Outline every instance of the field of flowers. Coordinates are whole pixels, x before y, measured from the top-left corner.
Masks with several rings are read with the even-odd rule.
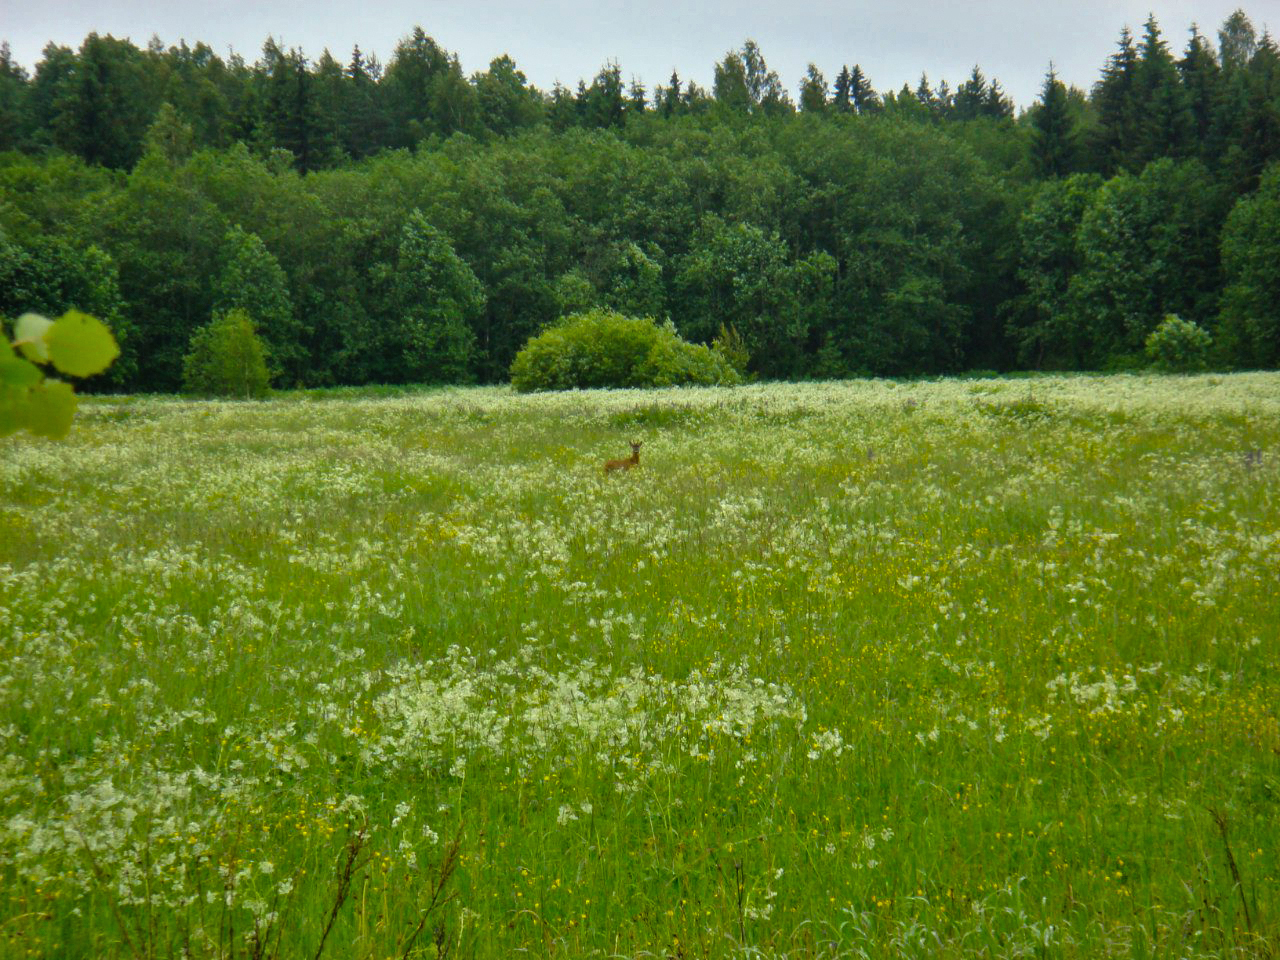
[[[1280,374],[1187,378],[1122,377],[833,384],[520,396],[499,387],[419,393],[290,395],[259,404],[123,398],[88,400],[67,442],[0,441],[0,957],[384,958],[399,957],[1276,957],[1280,917]],[[630,439],[644,441],[639,468],[605,476],[603,461],[628,454]]]

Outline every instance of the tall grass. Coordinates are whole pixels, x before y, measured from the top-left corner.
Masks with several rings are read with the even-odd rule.
[[[67,443],[0,442],[0,955],[64,957],[960,957],[1272,957],[1280,924],[1280,375],[1125,377],[840,384],[518,397],[498,388],[383,395],[284,396],[268,402],[215,404],[132,398],[90,401]],[[603,461],[625,455],[630,439],[645,442],[638,469],[605,477]]]

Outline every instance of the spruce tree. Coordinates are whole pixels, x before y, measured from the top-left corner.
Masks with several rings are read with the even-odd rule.
[[[573,94],[565,87],[557,81],[551,93],[547,109],[547,115],[551,128],[555,132],[560,133],[571,127],[578,125],[580,118]]]
[[[1002,119],[1011,118],[1014,113],[1014,105],[1004,91],[998,79],[993,79],[989,85],[981,106],[981,115],[995,119]]]
[[[1091,145],[1094,166],[1105,175],[1110,175],[1128,163],[1137,143],[1138,114],[1134,88],[1137,60],[1131,32],[1126,26],[1122,31],[1117,51],[1109,58],[1100,80],[1093,89],[1092,100],[1097,118],[1097,124]]]
[[[712,94],[691,80],[686,84],[684,92],[681,98],[682,110],[686,112],[701,114],[709,110],[714,101]]]
[[[352,86],[343,66],[326,47],[316,62],[311,78],[312,94],[315,101],[315,115],[320,148],[325,155],[325,165],[330,165],[344,159],[345,125],[355,111],[352,101]]]
[[[292,153],[297,169],[305,173],[331,165],[338,154],[336,119],[324,116],[315,77],[309,69],[307,60],[301,50],[296,48],[286,53],[270,38],[264,46],[265,85],[263,118],[272,145]]]
[[[7,42],[0,42],[0,151],[17,149],[23,140],[23,132],[26,125],[25,109],[29,83],[25,70],[12,59],[10,47]]]
[[[357,45],[345,72],[349,82],[347,98],[349,113],[342,118],[341,135],[341,146],[348,155],[357,159],[369,156],[388,145],[389,132],[382,91],[378,83],[380,68],[375,58],[367,60]]]
[[[647,92],[642,82],[634,76],[629,84],[626,108],[627,116],[632,117],[642,116],[647,111]]]
[[[922,105],[934,112],[938,107],[938,101],[931,87],[926,73],[922,73],[914,93],[916,100]]]
[[[681,81],[677,72],[673,69],[668,87],[667,114],[684,113],[683,99],[683,95],[681,87]]]
[[[859,113],[865,113],[875,111],[879,106],[879,99],[866,75],[856,63],[848,79],[849,93],[849,99],[854,110]]]
[[[1264,33],[1244,74],[1245,90],[1235,151],[1237,184],[1241,190],[1253,190],[1257,185],[1260,177],[1268,165],[1280,159],[1280,51],[1268,32]]]
[[[56,145],[92,163],[119,169],[130,168],[141,154],[144,135],[159,104],[148,101],[139,51],[126,41],[91,33],[85,40],[65,79],[55,90],[52,128]]]
[[[1040,102],[1032,117],[1032,160],[1038,175],[1045,178],[1059,178],[1075,172],[1078,148],[1073,119],[1069,110],[1067,91],[1051,64],[1042,89]]]
[[[1221,97],[1222,73],[1212,47],[1193,24],[1187,48],[1177,66],[1191,119],[1191,127],[1195,150],[1206,163],[1213,164],[1219,152],[1215,139],[1215,113]]]
[[[1137,167],[1164,156],[1181,157],[1190,153],[1194,134],[1194,121],[1186,94],[1173,58],[1153,15],[1146,21],[1144,38],[1135,72],[1135,100],[1139,117],[1137,144],[1131,154]]]
[[[597,75],[590,88],[586,89],[584,102],[585,124],[590,127],[601,128],[620,127],[625,123],[626,105],[620,67],[616,62],[608,62]]]
[[[69,82],[77,60],[75,53],[69,48],[50,43],[43,48],[41,60],[37,63],[34,76],[27,94],[26,112],[29,132],[28,140],[35,146],[51,146],[53,142],[53,125],[57,110],[57,99],[64,86]]]
[[[954,119],[963,120],[972,120],[982,115],[987,93],[987,86],[986,81],[979,67],[975,65],[969,78],[957,88],[954,97],[952,115]]]
[[[955,96],[950,87],[948,81],[944,80],[939,83],[934,94],[934,110],[935,114],[945,118],[951,116],[954,110]]]
[[[391,121],[392,146],[412,146],[432,133],[447,134],[471,127],[475,111],[475,91],[462,74],[458,60],[441,47],[418,26],[410,36],[398,43],[380,85],[385,91],[386,102]]]
[[[655,108],[660,115],[667,118],[682,112],[682,100],[681,79],[674,69],[666,87],[659,86],[655,94]]]
[[[834,83],[831,105],[836,113],[847,113],[852,111],[852,77],[847,66],[842,66],[841,70]]]

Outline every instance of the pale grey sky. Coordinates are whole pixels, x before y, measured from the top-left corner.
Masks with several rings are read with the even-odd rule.
[[[842,63],[860,63],[877,90],[896,89],[927,72],[933,82],[961,83],[976,62],[1024,107],[1034,102],[1051,59],[1063,80],[1086,89],[1093,84],[1125,23],[1139,36],[1148,14],[1154,12],[1174,52],[1182,51],[1192,22],[1216,41],[1216,30],[1242,0],[981,0],[896,3],[879,0],[808,0],[804,3],[755,0],[530,0],[387,0],[361,4],[331,0],[171,0],[163,5],[147,0],[0,0],[0,40],[8,40],[18,61],[31,69],[47,41],[77,47],[89,31],[129,38],[141,47],[155,34],[165,43],[204,41],[223,56],[233,49],[252,63],[268,35],[315,58],[326,46],[345,63],[354,44],[386,61],[398,40],[419,24],[444,47],[458,53],[467,73],[484,69],[493,57],[509,52],[534,84],[548,90],[557,79],[569,87],[594,75],[606,60],[617,60],[627,81],[638,76],[650,91],[677,69],[682,77],[709,86],[714,62],[752,37],[794,96],[809,60],[815,62],[831,82]],[[1280,28],[1280,0],[1253,0],[1242,5],[1257,27]]]

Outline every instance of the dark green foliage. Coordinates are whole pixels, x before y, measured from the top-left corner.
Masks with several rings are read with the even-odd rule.
[[[852,97],[852,77],[847,65],[842,67],[835,81],[831,101],[832,108],[838,113],[849,113],[853,110]]]
[[[457,255],[447,237],[431,225],[419,211],[414,211],[403,229],[392,284],[392,336],[387,351],[400,347],[402,367],[391,371],[389,382],[459,383],[473,379],[476,338],[473,328],[485,305],[484,290],[469,267]]]
[[[583,125],[595,128],[621,127],[625,123],[626,111],[623,82],[619,65],[611,61],[600,70],[590,87],[580,90],[578,101],[579,112]]]
[[[81,156],[90,162],[120,169],[129,168],[140,156],[144,137],[157,105],[150,99],[141,53],[131,43],[95,33],[88,36],[66,74],[57,84],[52,104],[51,130],[53,142],[63,149]]]
[[[219,315],[193,335],[188,353],[184,360],[183,387],[188,392],[205,396],[240,397],[247,399],[264,396],[268,391],[269,377],[263,344],[256,334],[252,319],[244,310],[236,309]]]
[[[1147,336],[1167,313],[1176,313],[1196,322],[1212,319],[1217,313],[1220,272],[1216,240],[1225,214],[1222,194],[1199,161],[1176,162],[1168,159],[1149,165],[1140,176],[1119,175],[1102,186],[1085,213],[1076,239],[1082,267],[1071,279],[1069,294],[1075,329],[1088,339],[1089,349],[1081,359],[1089,366],[1118,362],[1141,353]]]
[[[799,104],[801,111],[808,113],[824,113],[827,107],[827,86],[825,78],[822,73],[814,64],[809,63],[806,76],[802,82],[800,91]],[[846,105],[847,103],[847,88],[846,90]]]
[[[382,85],[390,119],[390,146],[413,146],[427,136],[471,129],[476,121],[477,97],[474,87],[466,82],[457,59],[442,48],[418,26],[412,34],[398,44],[388,65]]]
[[[168,169],[142,164],[130,176],[126,184],[102,199],[93,221],[84,226],[83,232],[106,248],[119,268],[120,288],[127,315],[137,327],[137,337],[126,342],[135,344],[138,378],[126,385],[170,392],[180,387],[183,361],[192,332],[206,322],[212,311],[211,289],[227,224],[210,199]]]
[[[27,114],[27,101],[29,86],[26,71],[13,60],[8,42],[0,41],[0,151],[17,149],[23,145]]]
[[[1035,368],[1081,368],[1091,345],[1089,331],[1082,326],[1069,298],[1069,286],[1084,265],[1078,242],[1078,228],[1104,181],[1096,175],[1078,174],[1062,180],[1050,181],[1041,186],[1019,224],[1020,255],[1018,273],[1025,291],[1011,306],[1010,332],[1016,340],[1021,363]]]
[[[1208,41],[1193,26],[1192,35],[1178,69],[1190,118],[1190,131],[1192,142],[1198,144],[1201,159],[1208,164],[1215,163],[1215,155],[1220,146],[1215,125],[1216,115],[1223,93],[1221,68]]]
[[[488,72],[478,75],[474,80],[478,102],[480,122],[485,128],[498,135],[508,135],[539,123],[544,113],[541,97],[536,90],[529,85],[524,73],[517,69],[515,62],[511,57],[504,55],[491,61]]]
[[[578,125],[581,119],[576,101],[572,93],[558,82],[554,87],[549,99],[546,110],[547,120],[552,130],[559,134],[571,128]]]
[[[1126,166],[1139,141],[1140,117],[1135,93],[1137,69],[1137,53],[1128,27],[1122,31],[1117,50],[1108,61],[1101,78],[1093,90],[1092,99],[1096,113],[1097,121],[1090,146],[1096,168],[1108,175]]]
[[[637,78],[633,78],[628,89],[626,108],[628,119],[641,116],[648,110],[648,102],[646,88]]]
[[[511,383],[519,391],[695,385],[724,385],[738,382],[738,375],[723,356],[705,347],[682,341],[670,325],[658,325],[651,318],[625,316],[613,311],[599,309],[571,316],[529,341],[517,355],[511,367]]]
[[[1280,159],[1280,53],[1270,35],[1264,35],[1247,69],[1236,84],[1243,87],[1243,105],[1237,134],[1229,148],[1233,158],[1239,184],[1246,189],[1254,189],[1267,165]]]
[[[601,302],[608,307],[628,315],[643,316],[660,316],[664,314],[665,295],[660,260],[662,252],[651,243],[647,252],[634,242],[629,241],[604,248],[598,261],[599,281],[597,285]]]
[[[306,357],[301,340],[301,326],[296,320],[285,273],[259,237],[234,226],[222,241],[221,268],[213,284],[212,304],[215,315],[238,309],[244,311],[262,337],[267,362],[278,381],[291,385],[305,383]]]
[[[858,113],[872,113],[879,109],[880,105],[879,98],[860,66],[856,64],[849,76],[849,100],[854,110]]]
[[[26,111],[25,138],[29,147],[37,149],[52,146],[52,140],[56,98],[63,84],[70,76],[76,56],[73,50],[50,42],[43,48],[41,60],[36,64],[34,77],[26,96]]]
[[[1066,87],[1057,77],[1052,65],[1042,88],[1041,99],[1032,117],[1033,135],[1031,150],[1032,160],[1036,173],[1042,177],[1061,177],[1075,171],[1078,162],[1079,146],[1078,135],[1069,105]]]
[[[986,81],[979,67],[975,65],[969,78],[957,88],[952,103],[952,118],[960,120],[971,120],[983,115],[988,96],[988,89]]]
[[[11,320],[28,311],[59,316],[70,310],[78,310],[94,315],[105,324],[125,354],[98,383],[91,383],[90,387],[117,386],[127,383],[136,372],[137,357],[131,342],[131,327],[125,317],[116,265],[102,249],[92,245],[80,250],[55,237],[31,237],[21,243],[14,241],[0,226],[0,321]]]
[[[747,350],[755,360],[754,372],[772,379],[805,375],[805,355],[811,331],[823,327],[833,294],[835,262],[828,254],[816,253],[792,263],[781,238],[748,224],[729,225],[712,220],[694,245],[676,281],[681,303],[680,329],[692,339],[709,343],[726,324],[738,331]]]
[[[1186,88],[1182,84],[1178,69],[1153,16],[1147,21],[1139,58],[1134,75],[1134,100],[1138,116],[1137,142],[1128,155],[1134,170],[1160,157],[1183,157],[1192,153],[1195,131],[1195,120]]]
[[[466,78],[455,55],[418,29],[398,44],[386,69],[356,48],[345,68],[325,50],[315,61],[270,41],[256,64],[217,56],[205,44],[146,47],[91,35],[78,51],[50,44],[30,78],[0,49],[0,143],[26,152],[0,154],[0,225],[16,253],[0,274],[0,301],[16,305],[20,274],[53,291],[83,288],[86,274],[112,273],[118,304],[88,302],[120,333],[124,355],[110,372],[119,387],[176,390],[192,334],[213,315],[239,306],[250,314],[282,385],[504,379],[520,347],[560,317],[598,307],[665,318],[696,343],[736,330],[758,377],[943,374],[968,368],[1083,367],[1141,362],[1145,339],[1168,312],[1201,324],[1233,363],[1278,364],[1265,325],[1265,268],[1269,239],[1257,223],[1220,237],[1225,213],[1280,156],[1280,52],[1239,13],[1222,26],[1222,60],[1197,32],[1176,63],[1153,18],[1137,44],[1127,32],[1091,97],[1062,85],[1051,69],[1039,101],[1015,121],[1001,87],[976,68],[957,88],[928,80],[878,95],[858,65],[840,67],[832,88],[814,64],[798,87],[800,114],[753,41],[727,54],[716,67],[714,96],[676,74],[651,90],[612,61],[587,81],[542,94],[506,55]],[[1233,265],[1233,309],[1222,296],[1219,244]],[[1093,170],[1113,180],[1072,178]]]
[[[384,98],[378,83],[381,75],[381,68],[376,59],[366,59],[357,44],[344,73],[348,82],[342,93],[343,112],[340,118],[341,149],[350,157],[359,158],[371,155],[390,142],[389,125]]]
[[[715,68],[713,92],[717,104],[727,113],[775,115],[793,111],[794,107],[783,87],[777,73],[768,69],[761,50],[753,40],[747,40],[740,51],[730,51]]]
[[[464,78],[456,56],[417,27],[396,46],[387,69],[356,47],[345,69],[325,50],[315,62],[268,39],[257,64],[221,59],[203,44],[138,49],[128,42],[91,34],[78,52],[50,44],[31,79],[0,50],[0,147],[35,149],[55,145],[95,162],[124,169],[143,154],[141,139],[159,104],[168,102],[192,134],[193,147],[225,147],[238,140],[262,154],[284,149],[303,172],[324,169],[389,148],[408,147],[457,132],[511,136],[547,121],[558,132],[577,126],[614,129],[652,113],[664,119],[703,114],[714,101],[725,116],[780,116],[795,109],[776,71],[770,71],[758,46],[749,40],[715,66],[714,98],[677,75],[653,90],[652,108],[639,77],[624,85],[621,67],[610,61],[590,83],[579,82],[577,95],[559,85],[547,96],[530,85],[509,56],[496,57],[486,71]],[[1247,15],[1237,10],[1218,32],[1223,50],[1220,64],[1207,40],[1194,30],[1183,58],[1175,63],[1153,17],[1137,44],[1126,27],[1085,112],[1070,111],[1085,138],[1072,169],[1136,172],[1152,158],[1198,156],[1213,168],[1226,167],[1240,190],[1253,189],[1263,166],[1278,155],[1280,60],[1269,37],[1259,38]],[[829,97],[822,74],[813,64],[800,85],[800,106],[805,112],[866,115],[886,109],[895,116],[917,120],[1008,119],[1014,108],[996,81],[988,81],[977,67],[954,91],[945,81],[935,86],[923,74],[915,92],[877,93],[859,66],[841,66]],[[1060,111],[1053,105],[1029,116],[1057,124]]]
[[[269,40],[262,53],[266,74],[262,118],[271,144],[290,153],[299,170],[307,172],[332,165],[338,150],[338,133],[336,121],[324,115],[321,95],[325,84],[333,84],[332,71],[338,68],[330,59],[329,76],[313,74],[303,54],[296,49],[286,53]]]
[[[672,74],[666,86],[659,86],[655,89],[654,102],[654,109],[660,117],[667,119],[688,112],[682,97],[682,83],[677,71],[673,70]]]
[[[1228,218],[1222,237],[1222,256],[1226,285],[1223,293],[1219,340],[1227,359],[1236,366],[1255,368],[1274,368],[1280,365],[1280,165],[1271,169],[1256,194],[1239,200]]]

